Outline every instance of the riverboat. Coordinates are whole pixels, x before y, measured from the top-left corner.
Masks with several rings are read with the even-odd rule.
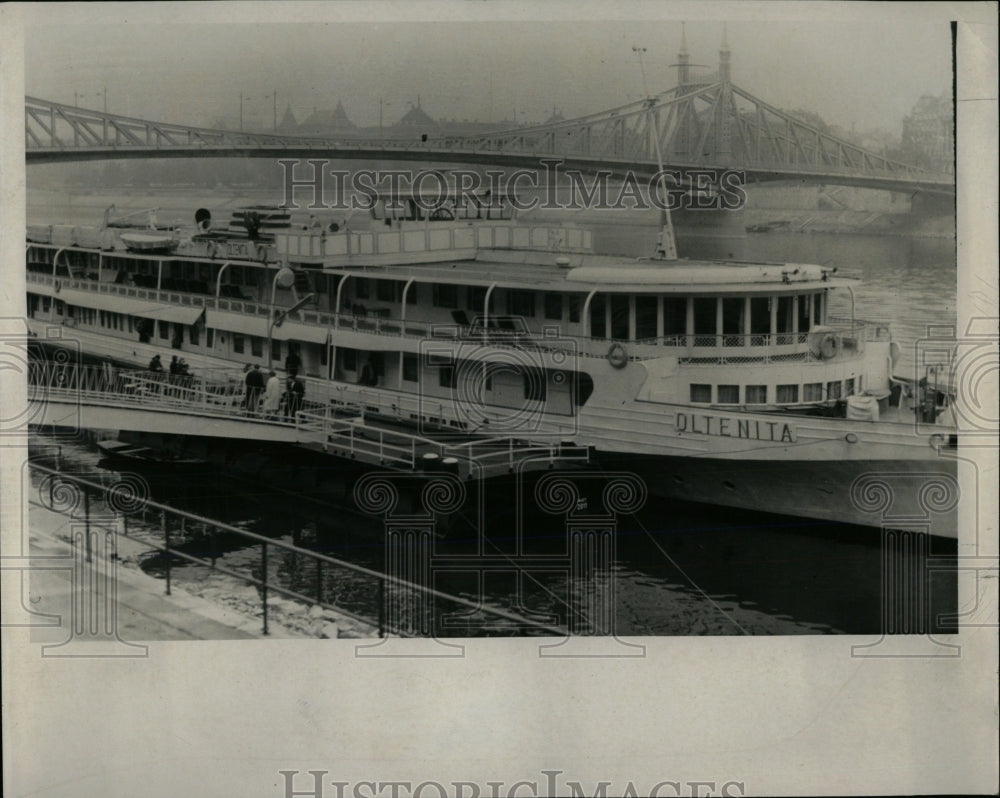
[[[685,260],[674,258],[672,240],[647,259],[595,255],[589,229],[516,218],[509,204],[491,198],[446,196],[430,206],[419,197],[379,200],[364,219],[260,208],[237,211],[226,230],[212,230],[210,214],[200,209],[191,232],[175,232],[170,251],[134,252],[115,228],[29,227],[27,250],[27,319],[40,344],[48,340],[44,327],[63,324],[85,353],[141,369],[155,356],[183,355],[193,371],[272,365],[299,373],[307,394],[436,438],[482,436],[565,442],[589,449],[598,468],[639,472],[651,492],[675,498],[843,523],[880,526],[889,514],[898,526],[957,536],[953,416],[947,388],[893,374],[899,355],[886,324],[855,318],[851,280],[824,266],[799,263]],[[846,291],[849,310],[838,316],[831,311],[831,294]],[[894,511],[872,499],[879,484],[888,484]]]

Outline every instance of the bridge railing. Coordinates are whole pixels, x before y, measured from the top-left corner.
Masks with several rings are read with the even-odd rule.
[[[291,543],[268,537],[136,495],[125,480],[107,486],[91,479],[65,473],[31,461],[28,466],[37,478],[32,503],[75,518],[85,524],[86,561],[92,560],[92,527],[104,533],[140,538],[145,545],[152,545],[162,558],[166,595],[172,593],[173,571],[178,564],[205,567],[256,587],[260,595],[263,634],[268,635],[274,596],[283,596],[310,606],[318,606],[372,626],[380,637],[395,635],[411,637],[426,636],[436,628],[435,620],[450,611],[469,619],[461,630],[464,634],[516,632],[565,637],[569,632],[557,626],[541,623],[501,608],[488,606]],[[224,555],[235,549],[259,548],[258,561],[238,570]],[[348,607],[345,593],[355,596]]]

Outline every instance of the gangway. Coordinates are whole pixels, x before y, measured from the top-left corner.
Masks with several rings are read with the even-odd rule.
[[[588,465],[590,449],[565,442],[536,440],[529,437],[465,434],[419,435],[400,428],[397,420],[371,412],[370,397],[351,402],[341,393],[322,399],[305,399],[296,407],[265,412],[247,402],[243,374],[237,370],[207,372],[194,376],[115,368],[108,365],[88,365],[35,361],[28,369],[32,423],[58,426],[136,430],[173,434],[285,442],[369,465],[400,471],[435,470],[449,471],[465,479],[483,479],[515,472]]]

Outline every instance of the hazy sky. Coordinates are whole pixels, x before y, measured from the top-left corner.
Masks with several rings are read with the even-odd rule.
[[[940,94],[951,87],[951,39],[945,16],[928,22],[915,4],[833,5],[834,20],[818,21],[813,14],[832,7],[820,4],[715,6],[601,6],[596,15],[614,12],[618,19],[593,19],[595,12],[574,13],[575,5],[544,5],[548,20],[526,19],[522,6],[475,3],[441,7],[415,3],[396,16],[389,4],[370,4],[362,22],[330,18],[359,16],[352,6],[324,5],[325,22],[237,24],[250,13],[212,14],[219,22],[195,22],[195,3],[177,7],[166,24],[148,24],[137,9],[124,25],[96,12],[80,16],[81,23],[31,26],[26,33],[25,86],[27,94],[72,103],[77,91],[81,105],[100,108],[106,87],[110,111],[180,123],[208,124],[219,118],[238,119],[240,91],[244,92],[247,123],[271,124],[271,91],[278,91],[279,118],[289,103],[300,122],[315,107],[332,108],[339,99],[356,125],[376,125],[382,97],[386,124],[396,121],[420,95],[424,109],[435,118],[497,120],[542,121],[556,108],[568,118],[609,108],[638,98],[643,93],[641,73],[632,46],[645,46],[649,89],[654,92],[672,86],[683,18],[692,62],[716,69],[724,17],[732,53],[734,82],[777,107],[809,109],[844,127],[899,129],[903,117],[923,93]],[[269,4],[285,20],[293,19],[292,5]],[[315,6],[298,18],[316,16]]]

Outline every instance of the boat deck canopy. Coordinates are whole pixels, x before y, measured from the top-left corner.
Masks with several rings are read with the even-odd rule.
[[[188,325],[195,324],[205,311],[202,307],[150,302],[114,294],[64,289],[58,293],[53,294],[54,298],[64,301],[68,304],[156,320],[160,320]]]
[[[612,290],[636,293],[686,293],[699,292],[744,294],[751,293],[801,292],[805,288],[819,289],[856,284],[854,279],[831,277],[833,270],[813,264],[723,262],[678,260],[674,261],[634,260],[601,256],[561,256],[557,253],[548,253],[548,258],[538,258],[504,257],[495,252],[482,252],[474,259],[403,265],[370,265],[324,269],[327,274],[348,274],[357,277],[478,285],[535,290],[566,291]]]

